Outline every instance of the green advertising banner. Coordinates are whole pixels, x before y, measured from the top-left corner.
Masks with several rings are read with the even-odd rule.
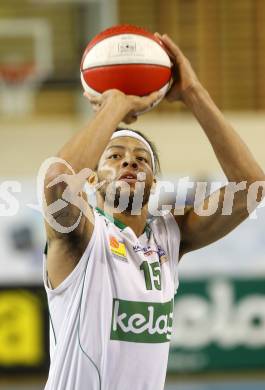
[[[173,330],[168,368],[169,372],[190,372],[249,369],[265,369],[265,278],[237,279],[227,277],[221,278],[213,277],[208,279],[198,280],[181,280],[179,290],[175,297]]]

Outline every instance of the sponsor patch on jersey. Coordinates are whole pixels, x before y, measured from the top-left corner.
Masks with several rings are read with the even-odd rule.
[[[140,252],[144,252],[142,253],[146,256],[150,256],[155,253],[158,255],[160,264],[162,264],[169,260],[168,259],[168,258],[165,251],[159,246],[158,244],[156,249],[152,249],[150,246],[144,247],[139,245],[135,245],[134,244],[133,249],[135,253]]]
[[[159,260],[160,264],[162,264],[168,261],[168,258],[165,251],[159,246],[156,248],[158,249],[157,254],[158,252]]]
[[[112,319],[110,339],[123,341],[145,343],[162,343],[170,341],[172,332],[173,316],[173,300],[164,303],[158,302],[140,302],[123,300],[115,298],[113,300],[112,315]]]
[[[144,252],[142,253],[146,256],[149,256],[153,254],[153,253],[157,253],[157,251],[152,249],[150,246],[144,247],[139,245],[135,245],[134,244],[133,249],[135,253],[140,252]]]
[[[115,236],[110,236],[109,239],[111,252],[115,255],[119,257],[120,260],[127,261],[127,256],[125,244],[117,239]]]

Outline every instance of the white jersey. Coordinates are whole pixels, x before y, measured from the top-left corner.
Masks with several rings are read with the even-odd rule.
[[[155,218],[141,236],[137,237],[131,228],[123,226],[119,221],[112,221],[100,211],[95,211],[95,225],[91,239],[78,264],[69,276],[56,289],[50,289],[47,278],[46,259],[44,261],[44,283],[48,298],[50,317],[50,355],[51,361],[49,375],[45,390],[163,390],[165,381],[170,341],[172,329],[174,295],[178,286],[177,266],[180,240],[180,234],[178,226],[171,214]]]

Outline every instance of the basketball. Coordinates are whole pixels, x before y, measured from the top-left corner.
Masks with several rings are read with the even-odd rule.
[[[107,29],[95,36],[86,48],[81,63],[81,79],[84,90],[91,94],[98,95],[109,89],[118,89],[128,95],[144,96],[156,91],[160,91],[162,95],[160,100],[163,98],[169,87],[172,74],[171,69],[171,61],[161,41],[151,33],[144,29],[136,26],[128,25],[118,25]]]

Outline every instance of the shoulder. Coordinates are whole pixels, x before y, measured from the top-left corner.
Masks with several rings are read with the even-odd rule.
[[[186,219],[190,212],[191,211],[193,210],[193,206],[189,205],[187,206],[186,206],[181,214],[174,214],[174,210],[171,210],[170,214],[171,214],[175,221],[178,225],[180,230],[182,230],[184,224]]]
[[[166,212],[161,215],[153,218],[151,223],[152,229],[156,231],[158,233],[156,234],[161,234],[173,236],[179,236],[180,234],[180,229],[179,222],[175,217],[172,212]]]

